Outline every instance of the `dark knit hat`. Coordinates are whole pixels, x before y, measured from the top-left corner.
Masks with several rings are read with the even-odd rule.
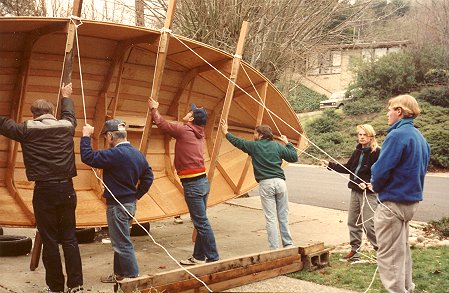
[[[201,107],[202,108],[197,108],[195,104],[191,104],[191,110],[193,113],[193,119],[194,117],[193,123],[197,125],[206,125],[207,121],[208,115],[205,109]]]

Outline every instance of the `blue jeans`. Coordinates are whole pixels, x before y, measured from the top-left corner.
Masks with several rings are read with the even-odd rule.
[[[270,249],[275,249],[279,248],[278,235],[278,225],[280,229],[281,238],[283,247],[285,247],[293,244],[292,238],[288,226],[288,194],[285,180],[278,178],[272,178],[259,181],[259,192],[263,209],[265,215],[269,246]]]
[[[193,224],[197,231],[197,234],[194,247],[193,257],[198,260],[217,261],[219,258],[214,235],[212,228],[208,220],[206,212],[208,195],[210,190],[208,179],[204,177],[193,181],[183,182],[184,194],[185,198]]]
[[[114,274],[124,277],[136,277],[139,275],[139,271],[135,255],[133,243],[130,237],[130,227],[132,219],[121,205],[117,204],[107,205],[107,220],[109,232],[109,235],[114,252]],[[136,209],[136,202],[122,204],[130,214],[134,216]]]
[[[48,183],[42,182],[36,183],[33,194],[33,206],[37,227],[43,244],[42,257],[43,262],[46,272],[46,283],[52,291],[64,291],[64,277],[59,249],[59,242],[61,244],[64,253],[65,265],[67,276],[67,286],[71,288],[83,285],[83,280],[81,258],[76,236],[76,227],[75,212],[77,201],[76,195],[71,181],[62,183]]]

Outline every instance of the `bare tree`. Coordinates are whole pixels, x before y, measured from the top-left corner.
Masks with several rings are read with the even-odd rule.
[[[145,25],[144,8],[144,1],[142,0],[135,0],[135,25],[138,26],[143,26]]]
[[[438,68],[449,69],[449,0],[441,0],[437,1],[427,0],[418,0],[413,3],[410,14],[408,18],[408,33],[412,41],[411,47],[414,52],[416,57],[423,67],[423,71],[433,68]]]
[[[246,44],[245,59],[257,68],[273,81],[277,81],[284,70],[293,64],[303,63],[304,54],[319,45],[326,44],[345,43],[352,40],[353,32],[352,28],[357,25],[360,17],[371,1],[358,1],[353,6],[345,1],[329,0],[318,0],[314,1],[302,0],[229,0],[214,1],[192,0],[178,0],[174,29],[178,33],[222,49],[229,52],[233,52],[239,34],[241,23],[246,20],[251,22],[251,29]]]
[[[3,16],[11,15],[14,16],[40,16],[44,15],[42,8],[38,6],[36,1],[22,0],[0,0],[0,15]]]

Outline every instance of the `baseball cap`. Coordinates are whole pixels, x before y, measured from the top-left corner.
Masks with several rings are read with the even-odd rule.
[[[117,119],[112,119],[105,121],[104,125],[102,129],[101,134],[104,134],[108,132],[121,131],[126,131],[126,124],[124,121]]]
[[[206,111],[203,107],[200,108],[196,107],[196,105],[192,103],[191,106],[191,110],[193,113],[194,120],[193,123],[197,125],[206,125],[207,121],[208,115]]]

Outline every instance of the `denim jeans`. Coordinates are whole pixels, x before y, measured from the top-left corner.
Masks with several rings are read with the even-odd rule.
[[[114,253],[114,274],[125,277],[136,277],[139,275],[139,271],[135,255],[133,243],[131,240],[130,235],[131,218],[121,205],[110,204],[112,205],[107,205],[107,219],[109,235]],[[122,204],[130,214],[134,216],[136,211],[136,202]]]
[[[64,277],[58,243],[62,245],[64,255],[67,278],[67,287],[71,288],[83,285],[82,267],[80,253],[76,237],[76,227],[75,212],[77,201],[76,193],[73,188],[72,182],[58,183],[36,183],[33,195],[33,207],[38,231],[39,231],[43,245],[42,256],[43,263],[46,271],[46,283],[52,291],[64,291]]]
[[[210,190],[208,179],[205,177],[187,182],[183,182],[184,194],[185,198],[193,224],[197,231],[197,234],[194,247],[193,257],[198,260],[217,261],[219,258],[214,235],[212,228],[208,220],[206,212],[208,195]]]
[[[285,180],[278,178],[272,178],[259,181],[259,192],[266,221],[266,228],[268,236],[269,249],[275,249],[279,248],[278,233],[278,225],[280,229],[281,238],[283,247],[285,247],[293,244],[292,238],[288,226],[288,194]]]

